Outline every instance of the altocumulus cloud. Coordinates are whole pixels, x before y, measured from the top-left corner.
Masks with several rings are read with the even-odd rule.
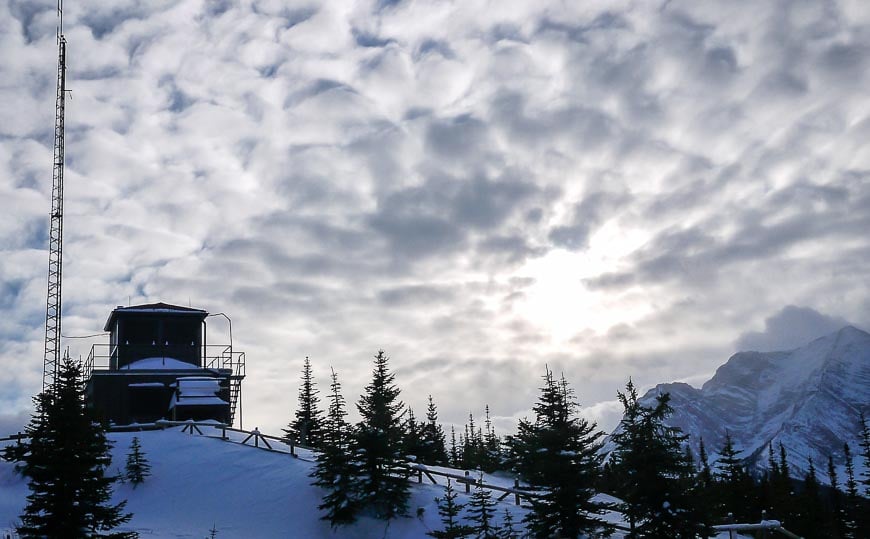
[[[407,402],[420,411],[431,392],[448,422],[460,422],[489,403],[504,426],[530,407],[545,363],[576,384],[581,402],[608,427],[616,418],[609,402],[630,374],[642,386],[711,373],[738,346],[789,347],[847,321],[868,327],[870,251],[870,171],[867,52],[870,48],[870,11],[859,0],[792,2],[619,1],[603,4],[549,1],[461,2],[66,1],[65,26],[70,51],[65,246],[64,333],[93,334],[114,305],[163,300],[231,314],[237,347],[249,353],[245,421],[273,431],[287,421],[294,402],[301,357],[309,354],[321,383],[333,365],[353,401],[368,379],[371,355],[383,346],[391,356]],[[55,76],[55,1],[3,0],[0,7],[0,334],[4,409],[19,414],[39,386]],[[87,354],[88,341],[69,341],[73,354]]]

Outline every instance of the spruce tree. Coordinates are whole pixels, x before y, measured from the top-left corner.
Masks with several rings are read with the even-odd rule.
[[[754,482],[739,456],[739,452],[734,447],[730,433],[726,430],[726,438],[723,446],[719,453],[719,459],[716,464],[716,471],[714,475],[720,504],[718,513],[721,518],[730,513],[739,521],[750,521],[757,516],[755,508],[756,491]]]
[[[404,424],[404,435],[402,445],[404,455],[410,460],[417,462],[423,462],[421,457],[425,452],[422,431],[423,424],[417,422],[412,409],[407,408],[407,417]]]
[[[288,443],[293,442],[305,446],[318,447],[322,436],[323,422],[322,410],[319,409],[319,392],[314,381],[309,357],[305,356],[302,373],[302,383],[299,389],[298,402],[294,420],[283,430],[285,434],[284,438]]]
[[[455,501],[458,495],[452,487],[451,479],[448,479],[444,497],[435,499],[438,506],[438,512],[441,518],[443,529],[429,532],[426,535],[439,539],[456,539],[468,537],[474,532],[472,527],[461,523],[459,516],[465,506]]]
[[[496,434],[491,421],[489,404],[485,408],[485,433],[483,439],[484,444],[483,469],[488,472],[494,471],[500,468],[502,459],[501,452],[501,442],[499,438]]]
[[[870,427],[865,415],[862,411],[860,414],[861,434],[860,446],[862,450],[861,454],[864,464],[864,470],[862,473],[862,482],[864,485],[864,495],[870,498]]]
[[[473,537],[476,539],[499,539],[500,528],[494,523],[496,503],[492,498],[492,492],[482,487],[482,475],[481,475],[471,496],[468,509],[469,519],[472,523],[473,531]]]
[[[151,467],[141,449],[139,438],[134,436],[130,448],[127,458],[125,469],[125,478],[132,484],[134,488],[143,482],[151,473]]]
[[[405,405],[398,399],[400,391],[394,384],[394,375],[388,370],[388,358],[382,349],[374,357],[374,367],[372,380],[356,405],[362,420],[355,429],[354,458],[357,470],[362,505],[370,509],[378,518],[391,519],[406,513],[409,495],[409,484],[406,478],[407,472],[403,465],[402,450],[403,431],[401,417]]]
[[[501,539],[519,539],[520,533],[515,529],[513,517],[509,510],[505,508],[501,528],[498,537]]]
[[[853,458],[850,447],[848,443],[844,443],[844,452],[846,479],[844,486],[845,486],[844,518],[846,531],[844,537],[852,538],[857,537],[857,531],[863,516],[859,514],[859,509],[861,502],[858,490],[858,485],[855,478],[854,469]]]
[[[827,526],[826,516],[821,504],[820,495],[820,488],[813,459],[810,457],[808,461],[808,470],[805,475],[803,489],[797,499],[798,513],[794,521],[794,532],[804,537],[811,538],[820,538],[828,536],[823,531]]]
[[[440,424],[438,424],[438,412],[431,395],[429,394],[426,421],[423,425],[421,434],[422,442],[420,461],[427,464],[444,465],[448,464],[448,456],[446,451],[445,434]]]
[[[831,489],[831,507],[833,511],[833,523],[832,530],[836,537],[846,537],[847,523],[844,504],[838,476],[834,463],[833,456],[829,455],[827,463],[827,473]]]
[[[332,380],[329,407],[321,441],[321,450],[317,455],[315,468],[311,475],[315,480],[312,484],[327,491],[317,509],[325,512],[321,519],[328,520],[333,527],[349,524],[355,521],[358,506],[354,483],[355,471],[350,458],[351,435],[349,426],[345,419],[347,413],[344,398],[341,393],[341,387],[334,369],[331,375]]]
[[[622,483],[616,494],[624,500],[623,511],[630,522],[630,537],[671,537],[676,538],[710,536],[708,516],[703,513],[692,487],[683,480],[687,463],[682,447],[688,437],[678,428],[665,425],[665,420],[673,413],[668,392],[658,395],[654,407],[640,404],[633,381],[629,380],[625,393],[617,392],[618,397],[624,408],[623,418],[611,438],[616,446],[611,456]]]
[[[450,459],[450,465],[454,467],[461,467],[461,459],[462,455],[456,440],[455,426],[451,425],[451,432],[450,453],[449,457]]]
[[[540,495],[530,498],[531,511],[525,518],[533,535],[543,538],[557,533],[564,537],[573,537],[607,528],[607,524],[599,516],[604,510],[603,504],[593,501],[596,483],[600,473],[601,457],[598,452],[602,445],[600,439],[603,435],[595,423],[591,423],[577,415],[578,405],[569,386],[563,377],[561,382],[555,382],[552,371],[546,368],[540,398],[533,408],[537,418],[532,422],[524,419],[519,422],[517,434],[508,440],[510,459],[515,471]]]
[[[42,393],[35,398],[35,413],[25,431],[30,439],[22,443],[21,450],[10,456],[19,461],[21,472],[27,477],[30,490],[17,532],[24,537],[136,537],[135,533],[113,531],[120,525],[128,521],[132,515],[123,513],[126,503],[110,504],[111,486],[118,478],[105,474],[111,460],[109,452],[111,446],[102,428],[85,405],[84,385],[80,367],[67,356],[60,365],[50,391]]]

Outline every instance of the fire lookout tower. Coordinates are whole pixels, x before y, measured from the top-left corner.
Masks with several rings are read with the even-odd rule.
[[[233,351],[231,329],[229,344],[208,344],[206,319],[210,314],[203,310],[160,303],[125,307],[119,306],[111,312],[103,330],[110,333],[109,343],[93,345],[84,367],[88,403],[102,420],[119,425],[153,422],[160,419],[181,420],[213,420],[232,425],[238,407],[240,416],[241,383],[245,375],[245,353]]]

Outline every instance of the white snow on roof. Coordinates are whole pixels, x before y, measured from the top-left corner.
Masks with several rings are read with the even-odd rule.
[[[176,359],[168,357],[151,357],[138,360],[122,367],[120,370],[188,370],[201,368],[196,365]]]
[[[228,402],[216,396],[180,396],[173,395],[170,401],[169,408],[170,410],[176,407],[183,406],[229,406]]]
[[[142,382],[140,383],[132,383],[128,384],[128,387],[135,388],[162,388],[167,387],[163,383],[159,382]]]

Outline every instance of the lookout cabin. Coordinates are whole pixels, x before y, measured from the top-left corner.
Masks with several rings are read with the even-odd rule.
[[[159,420],[213,420],[229,425],[234,422],[237,406],[240,410],[241,382],[245,375],[245,353],[232,350],[231,331],[229,344],[209,344],[206,320],[210,314],[204,310],[161,303],[127,306],[118,306],[110,313],[104,328],[109,335],[109,344],[94,344],[84,366],[87,403],[103,421],[116,425],[153,422]]]

